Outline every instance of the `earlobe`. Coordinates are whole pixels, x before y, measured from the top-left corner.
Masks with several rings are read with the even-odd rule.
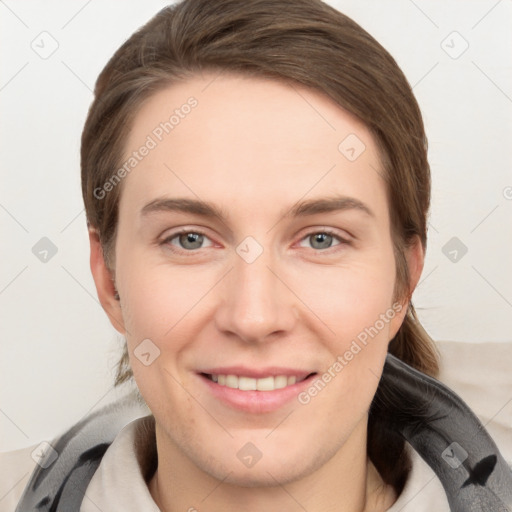
[[[97,292],[99,300],[109,319],[115,329],[122,334],[126,332],[118,295],[111,272],[106,265],[102,248],[97,231],[93,228],[89,228],[90,254],[90,266]]]

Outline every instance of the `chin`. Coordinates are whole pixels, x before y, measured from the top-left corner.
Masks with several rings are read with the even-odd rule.
[[[232,470],[228,477],[212,474],[216,478],[223,481],[223,483],[234,486],[246,488],[275,487],[288,484],[297,480],[304,476],[299,468],[295,467],[292,473],[288,467],[285,471],[281,468],[277,468],[262,466],[257,471],[255,467],[248,470]]]
[[[288,455],[282,453],[272,456],[264,456],[251,467],[246,468],[239,458],[226,460],[227,459],[194,460],[195,465],[214,478],[226,484],[245,488],[266,487],[274,487],[289,484],[306,477],[323,465],[327,461],[319,454],[311,454],[309,461],[306,454],[295,451]]]

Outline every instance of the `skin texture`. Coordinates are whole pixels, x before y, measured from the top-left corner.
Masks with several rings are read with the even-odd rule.
[[[151,96],[138,113],[126,145],[126,157],[142,145],[157,126],[192,96],[199,102],[123,180],[115,254],[115,278],[106,267],[96,233],[91,229],[91,266],[99,298],[114,327],[126,337],[136,383],[155,417],[159,467],[148,487],[159,507],[166,511],[188,510],[229,511],[296,510],[353,512],[387,510],[396,498],[366,457],[367,413],[381,374],[389,344],[403,320],[408,300],[396,314],[306,406],[294,399],[273,413],[251,413],[235,410],[214,397],[196,372],[200,369],[231,365],[292,367],[322,374],[350,347],[359,334],[397,304],[393,296],[395,265],[385,184],[376,145],[365,126],[322,94],[297,86],[251,77],[204,74],[173,85]],[[214,203],[226,216],[225,221],[182,212],[140,213],[145,204],[164,197],[198,199]],[[290,218],[285,215],[299,201],[332,197],[338,194],[362,201],[373,214],[354,209]],[[407,253],[413,291],[423,268],[423,252],[418,242]],[[351,162],[337,147],[350,134],[355,134],[366,146],[362,154]],[[161,351],[159,357],[146,367],[133,352],[147,338]],[[250,235],[264,252],[249,264],[235,250]],[[259,461],[248,469],[236,454],[249,441],[263,454]],[[187,238],[176,236],[179,227],[206,235],[202,244],[187,242]],[[323,242],[313,235],[330,229],[346,243],[334,237]],[[114,299],[114,279],[121,300]]]

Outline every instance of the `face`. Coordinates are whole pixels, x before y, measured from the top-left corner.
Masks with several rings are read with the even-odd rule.
[[[365,444],[367,413],[378,384],[389,343],[403,319],[407,305],[394,302],[395,264],[383,172],[375,144],[364,125],[318,92],[269,80],[244,77],[202,75],[174,85],[152,96],[138,113],[126,145],[126,157],[138,160],[123,179],[115,253],[115,280],[121,299],[118,305],[103,291],[102,301],[115,327],[126,336],[132,368],[138,387],[156,419],[159,448],[181,456],[182,463],[222,480],[249,486],[290,482]]]

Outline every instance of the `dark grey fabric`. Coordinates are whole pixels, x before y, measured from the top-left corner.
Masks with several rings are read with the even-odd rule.
[[[412,368],[388,353],[380,383],[371,410],[391,432],[399,432],[412,446],[434,471],[444,487],[452,512],[512,512],[512,470],[507,464],[495,443],[477,417],[460,397],[442,383]]]
[[[452,512],[512,512],[512,472],[501,455],[496,445],[476,416],[456,394],[440,382],[412,368],[388,353],[380,384],[372,405],[371,414],[376,414],[384,427],[403,436],[430,466],[443,484]],[[47,469],[37,466],[26,487],[15,512],[52,512],[57,511],[78,512],[86,489],[106,450],[125,425],[143,414],[141,405],[132,397],[128,397],[80,421],[52,444],[59,456]]]

